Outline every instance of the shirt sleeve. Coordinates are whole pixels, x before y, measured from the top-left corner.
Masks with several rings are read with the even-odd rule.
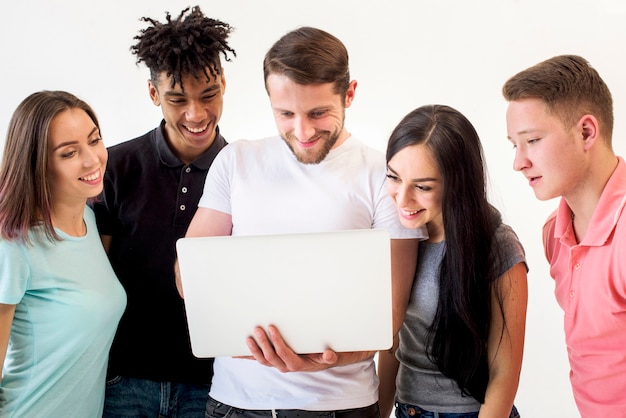
[[[232,173],[235,168],[235,154],[233,151],[237,148],[233,143],[224,148],[216,157],[211,166],[207,174],[202,195],[197,206],[216,210],[228,214],[232,214],[231,203],[231,185]]]
[[[500,277],[518,263],[525,263],[527,272],[529,270],[526,262],[525,251],[517,235],[509,225],[501,224],[495,232],[495,238],[492,244],[492,254],[497,255],[495,269],[496,277]]]
[[[544,249],[544,254],[547,261],[551,264],[552,257],[554,253],[555,249],[555,237],[554,237],[556,222],[556,211],[550,215],[543,227],[542,233],[542,237]]]
[[[0,303],[15,305],[21,301],[29,285],[30,279],[30,268],[22,245],[4,240],[0,240]]]

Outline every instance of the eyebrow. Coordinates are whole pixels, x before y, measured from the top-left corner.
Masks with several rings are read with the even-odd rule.
[[[67,142],[63,142],[52,149],[55,151],[63,147],[76,144],[79,142],[77,141],[65,141]],[[98,127],[94,126],[94,127],[89,133],[87,136],[87,138],[91,137],[93,134],[99,131]]]
[[[527,128],[529,129],[524,129],[515,133],[515,135],[526,135],[532,133],[537,132],[540,130],[537,128]],[[512,141],[512,140],[511,136],[507,135],[507,139],[510,141]]]
[[[320,106],[306,111],[305,113],[308,114],[321,111],[323,112],[330,111],[335,108],[331,105],[327,105],[329,106]],[[295,113],[293,110],[285,109],[277,107],[272,107],[273,110],[279,112],[286,112]]]
[[[166,96],[175,97],[183,97],[187,96],[187,94],[181,91],[170,91],[172,90],[164,92],[165,97]],[[211,93],[217,90],[219,90],[219,86],[218,84],[214,84],[204,89],[201,93],[201,95],[208,93]]]
[[[437,178],[429,177],[425,177],[423,178],[418,178],[412,179],[409,181],[414,182],[422,183],[425,182],[435,182],[439,180]],[[398,176],[398,173],[392,168],[388,165],[387,164],[387,169],[393,173],[394,175]]]

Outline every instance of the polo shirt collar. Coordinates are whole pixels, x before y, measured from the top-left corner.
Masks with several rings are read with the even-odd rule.
[[[185,165],[171,150],[165,138],[165,120],[162,120],[160,125],[155,134],[156,148],[161,162],[168,167],[177,167]],[[195,160],[190,164],[201,170],[208,170],[218,152],[227,144],[225,139],[220,135],[219,126],[216,129],[216,135],[215,139],[209,148]]]
[[[601,246],[605,244],[614,230],[617,223],[626,203],[626,164],[622,158],[618,156],[618,163],[614,171],[601,194],[600,198],[592,216],[587,232],[584,239],[580,244],[588,246]],[[572,239],[574,234],[571,219],[571,211],[564,198],[561,199],[557,213],[555,229],[555,238]]]

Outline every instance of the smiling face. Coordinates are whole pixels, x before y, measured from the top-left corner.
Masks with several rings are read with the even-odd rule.
[[[402,225],[408,228],[417,228],[426,225],[429,233],[429,242],[438,242],[444,239],[442,207],[443,181],[439,168],[427,146],[422,144],[407,146],[398,151],[388,162],[387,177],[387,192],[395,202]]]
[[[540,200],[546,200],[561,196],[573,196],[584,182],[584,175],[587,164],[584,157],[585,152],[583,141],[577,141],[576,127],[567,129],[556,115],[551,114],[543,101],[533,98],[510,102],[506,114],[508,137],[515,149],[514,169],[521,172],[526,177],[536,196]]]
[[[222,114],[223,100],[226,84],[222,69],[220,74],[207,80],[203,73],[197,80],[193,75],[189,74],[182,77],[183,88],[178,84],[172,87],[170,78],[164,72],[159,76],[157,84],[149,80],[149,93],[154,104],[161,107],[165,124],[165,130],[168,142],[173,152],[185,163],[190,163],[210,147],[215,138],[217,126]],[[207,69],[207,74],[212,74]]]
[[[343,143],[350,136],[344,127],[345,108],[349,107],[354,97],[356,82],[351,82],[345,98],[334,92],[334,85],[330,83],[307,85],[297,84],[284,75],[270,74],[266,80],[266,84],[276,124],[281,136],[300,162],[306,164],[317,164],[324,160],[330,151]]]
[[[106,166],[108,153],[103,143],[98,129],[95,124],[83,109],[74,108],[62,112],[53,118],[49,130],[48,155],[48,172],[53,202],[57,204],[62,202],[67,203],[74,202],[84,205],[87,199],[96,196],[103,190],[103,176]]]

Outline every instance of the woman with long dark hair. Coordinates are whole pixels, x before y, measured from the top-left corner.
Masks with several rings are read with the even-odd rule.
[[[402,224],[409,228],[428,227],[429,239],[420,243],[416,277],[408,301],[405,319],[399,334],[399,345],[395,354],[399,364],[387,353],[380,354],[381,410],[389,412],[395,391],[396,417],[425,416],[437,412],[439,417],[518,417],[513,404],[518,385],[522,359],[527,298],[527,270],[523,248],[512,229],[503,223],[500,214],[487,200],[485,168],[481,143],[473,126],[461,113],[447,106],[427,105],[412,111],[399,123],[390,136],[387,151],[387,191],[395,201]]]

